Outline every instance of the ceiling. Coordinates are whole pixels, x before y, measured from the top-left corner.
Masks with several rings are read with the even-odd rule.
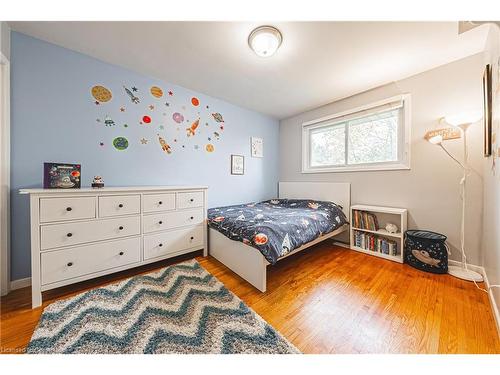
[[[480,26],[459,35],[457,22],[271,22],[283,33],[283,44],[272,58],[259,58],[247,46],[247,36],[257,26],[270,23],[240,22],[9,22],[12,29],[94,57],[104,61],[125,67],[281,119],[450,62],[483,51],[489,26]]]

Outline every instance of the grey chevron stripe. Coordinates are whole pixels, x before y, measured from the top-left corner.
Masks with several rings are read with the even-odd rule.
[[[203,268],[193,260],[165,268],[155,273],[131,278],[118,283],[86,292],[72,298],[52,304],[46,308],[27,348],[27,353],[300,353],[296,348]]]

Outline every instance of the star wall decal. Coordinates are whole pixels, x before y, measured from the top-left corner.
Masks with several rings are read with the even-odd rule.
[[[143,138],[140,140],[141,144],[147,144],[148,142],[148,140],[144,138]]]
[[[100,142],[99,144],[101,147],[104,146],[104,142]]]
[[[155,106],[154,108],[154,104],[153,106],[152,104],[148,106],[150,110],[154,110]]]
[[[165,102],[165,106],[169,107],[170,105],[170,103],[169,102]]]
[[[168,94],[169,96],[173,96],[173,92],[172,91],[168,91]]]
[[[125,108],[124,107],[120,107],[120,110],[121,112],[125,112]]]
[[[100,102],[98,101],[93,102],[96,104],[94,105],[100,105]]]
[[[135,86],[133,88],[132,86],[132,91],[135,92],[139,91],[138,90]]]

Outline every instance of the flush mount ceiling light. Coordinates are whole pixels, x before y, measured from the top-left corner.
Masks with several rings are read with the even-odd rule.
[[[263,57],[269,57],[273,55],[278,49],[282,42],[282,35],[279,30],[271,26],[260,26],[251,32],[248,39],[248,43],[250,47],[258,56]]]

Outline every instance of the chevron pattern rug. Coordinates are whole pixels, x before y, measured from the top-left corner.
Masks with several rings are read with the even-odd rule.
[[[46,308],[27,348],[27,353],[87,353],[91,354],[114,353],[180,353],[184,354],[219,353],[260,353],[271,354],[300,353],[297,349],[206,270],[195,259],[164,268],[154,273],[130,278],[118,283],[86,292],[71,298],[53,303]]]

